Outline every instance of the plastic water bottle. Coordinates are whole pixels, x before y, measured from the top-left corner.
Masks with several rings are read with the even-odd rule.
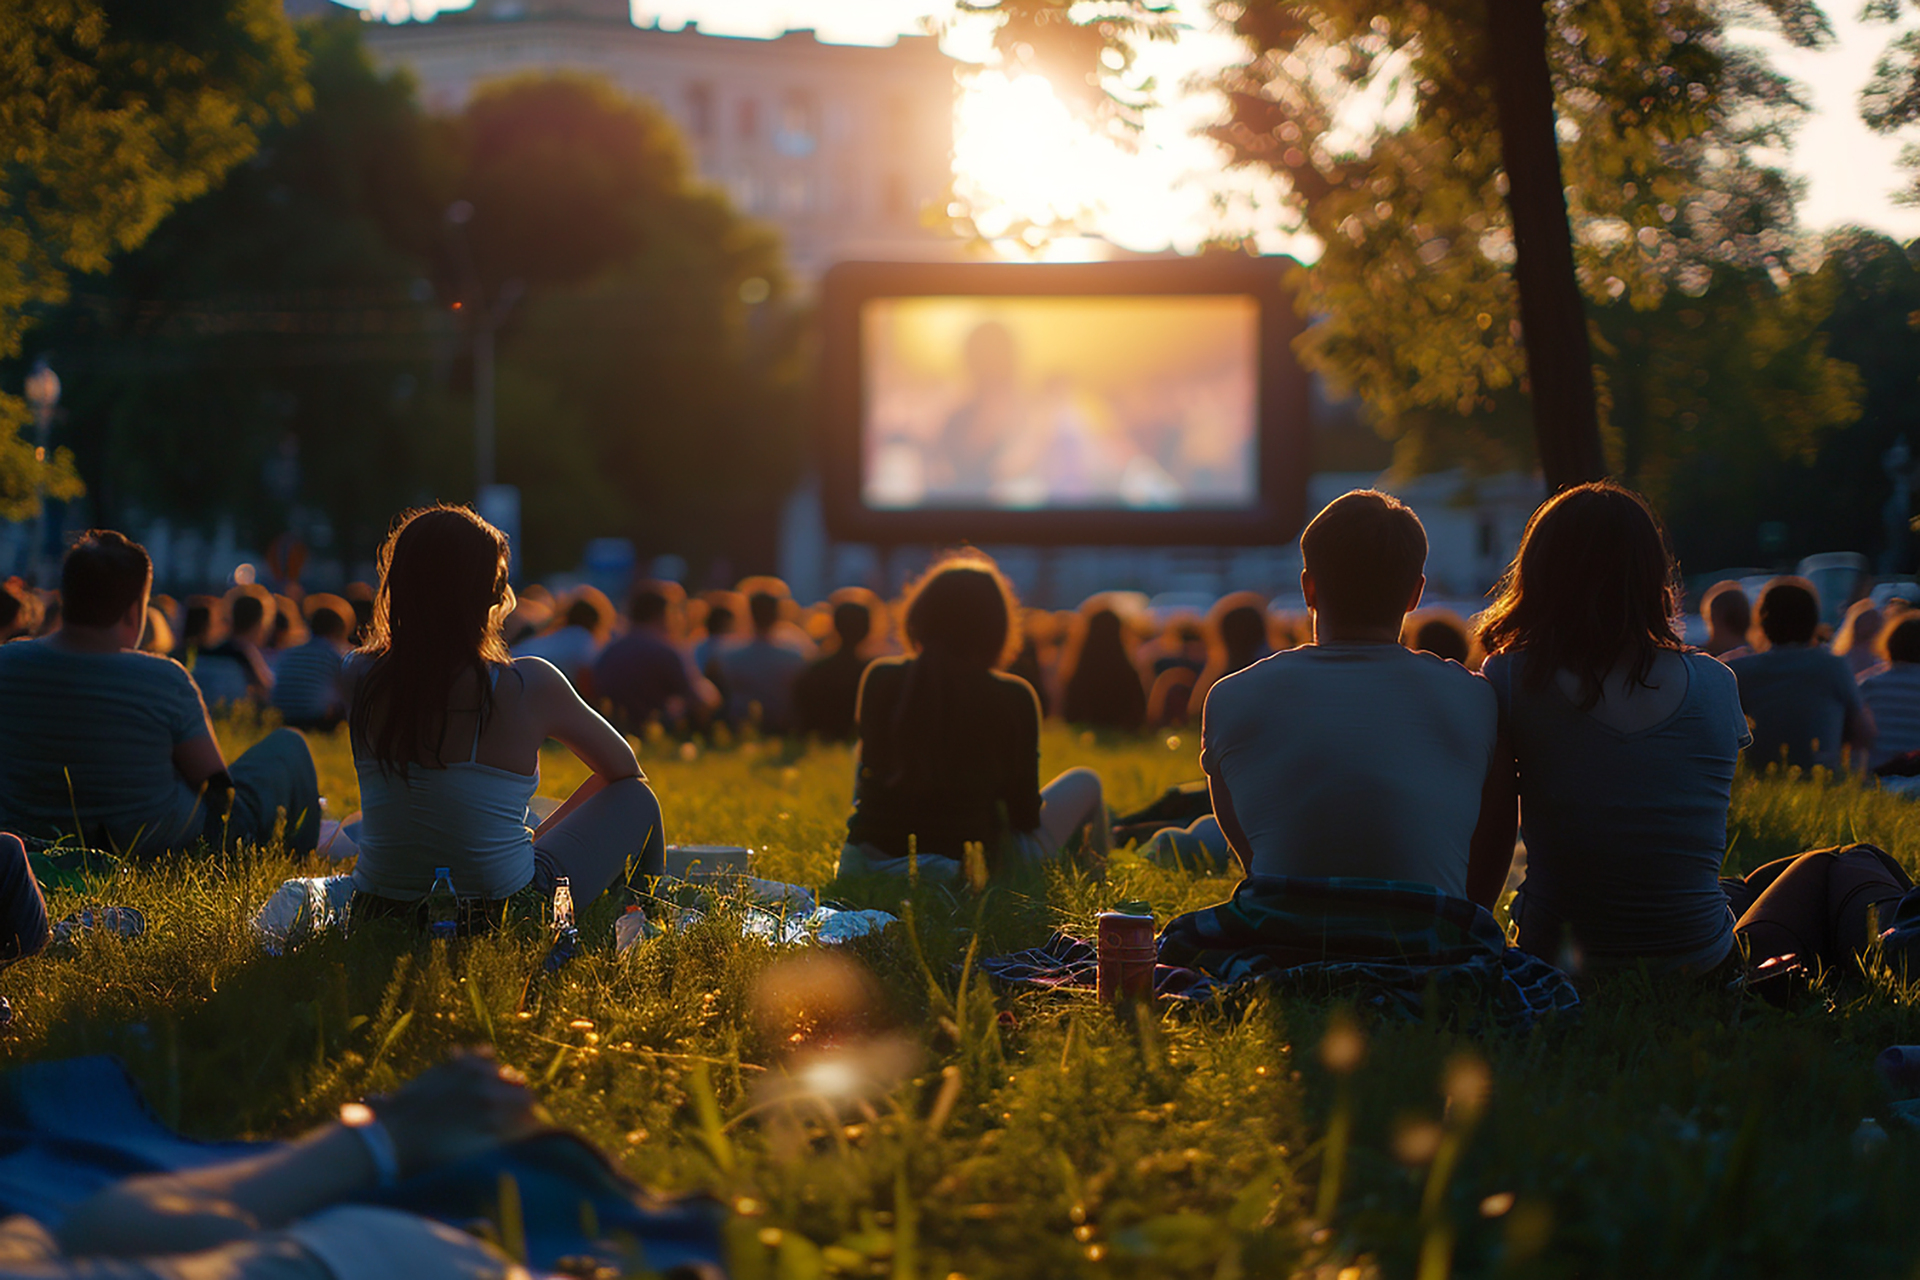
[[[436,939],[452,939],[457,931],[459,909],[457,896],[449,868],[441,867],[436,869],[433,883],[426,900],[426,906],[429,934]]]
[[[552,927],[555,933],[567,933],[575,930],[575,914],[569,876],[556,876],[554,882],[552,901]]]

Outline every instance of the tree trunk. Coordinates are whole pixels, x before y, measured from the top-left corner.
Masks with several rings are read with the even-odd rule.
[[[1587,323],[1577,280],[1559,156],[1551,76],[1546,54],[1546,27],[1542,0],[1487,0],[1489,42],[1509,207],[1517,252],[1516,271],[1537,449],[1550,491],[1605,477],[1606,466],[1600,438]]]

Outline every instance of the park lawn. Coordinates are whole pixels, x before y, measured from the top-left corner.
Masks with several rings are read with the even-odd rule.
[[[557,1121],[593,1139],[637,1179],[664,1190],[710,1191],[737,1209],[735,1266],[741,1277],[1244,1276],[1691,1276],[1910,1276],[1920,1251],[1920,1140],[1890,1118],[1871,1060],[1884,1045],[1920,1040],[1914,993],[1884,976],[1838,981],[1786,1011],[1728,992],[1625,976],[1593,992],[1582,1014],[1522,1034],[1361,1017],[1362,1058],[1349,1076],[1329,1072],[1319,1048],[1348,1015],[1339,1003],[1294,997],[1122,1016],[1078,995],[996,995],[976,976],[959,981],[975,932],[984,951],[1031,944],[1125,897],[1146,898],[1160,918],[1226,897],[1230,883],[1159,870],[1122,850],[1103,883],[1064,870],[1026,895],[994,890],[983,914],[919,898],[905,925],[848,947],[878,984],[866,1030],[913,1052],[904,1080],[827,1123],[832,1110],[775,1103],[792,1027],[754,1016],[762,975],[795,955],[740,936],[737,906],[615,958],[610,903],[585,912],[581,957],[521,998],[545,944],[524,932],[440,946],[388,927],[267,957],[251,942],[245,919],[284,877],[323,871],[270,850],[221,861],[202,856],[117,873],[52,901],[60,915],[87,898],[141,907],[150,933],[132,944],[104,938],[15,967],[0,982],[18,1015],[4,1042],[9,1063],[105,1051],[123,1056],[164,1119],[197,1136],[288,1135],[331,1115],[343,1101],[392,1087],[458,1045],[485,1041],[526,1074]],[[713,749],[654,739],[640,746],[675,842],[752,845],[758,874],[818,886],[832,873],[852,776],[849,751],[755,742]],[[1920,859],[1920,808],[1853,786],[1743,777],[1737,787],[1733,864],[1740,870],[1786,852],[1859,838]],[[1095,766],[1123,811],[1198,773],[1193,738],[1106,741],[1049,728],[1044,767]],[[351,811],[357,794],[343,736],[313,739],[331,813]],[[542,792],[560,795],[581,776],[569,759],[549,757]],[[231,754],[262,730],[259,724],[227,723],[221,735]],[[1343,1161],[1325,1160],[1328,1133],[1351,1131]],[[1867,1116],[1881,1117],[1891,1141],[1856,1136]]]

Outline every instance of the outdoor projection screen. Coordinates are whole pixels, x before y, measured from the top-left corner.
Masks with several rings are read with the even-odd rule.
[[[966,541],[998,543],[1219,544],[1289,542],[1302,524],[1308,442],[1306,381],[1290,351],[1300,323],[1282,283],[1285,260],[1225,257],[1090,264],[840,264],[823,284],[824,488],[829,529],[839,538],[884,544]]]

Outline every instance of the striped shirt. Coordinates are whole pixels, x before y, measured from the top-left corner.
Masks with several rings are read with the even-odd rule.
[[[198,798],[173,765],[174,748],[207,732],[206,711],[196,684],[184,668],[172,659],[142,652],[78,653],[41,639],[0,645],[0,827],[36,838],[52,838],[73,829],[76,815],[88,842],[128,850],[138,843],[144,851],[179,847],[198,837]]]
[[[316,637],[283,653],[279,659],[270,704],[280,711],[288,722],[296,725],[325,721],[340,714],[343,709],[340,679],[344,654],[331,640]]]
[[[1920,750],[1920,664],[1901,663],[1881,666],[1862,675],[1860,686],[1861,699],[1871,711],[1877,728],[1877,736],[1869,756],[1869,767],[1874,768],[1909,751]]]

